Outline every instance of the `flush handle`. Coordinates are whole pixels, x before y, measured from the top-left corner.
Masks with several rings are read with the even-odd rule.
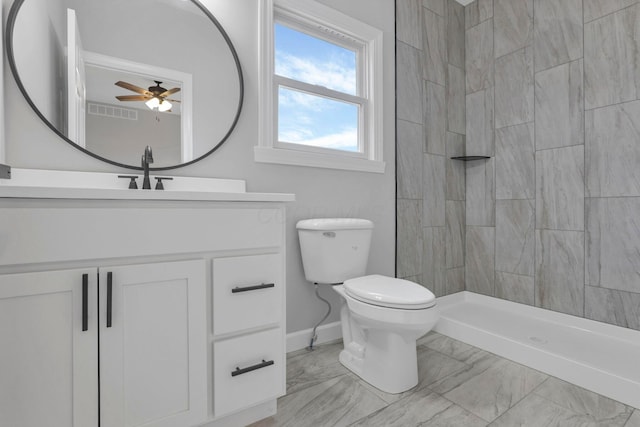
[[[330,238],[334,238],[336,237],[336,233],[331,231],[326,231],[328,232],[323,232],[323,236],[326,237]]]

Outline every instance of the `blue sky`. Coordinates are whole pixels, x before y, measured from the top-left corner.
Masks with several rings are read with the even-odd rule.
[[[336,101],[280,87],[279,100],[279,126],[278,133],[280,141],[302,143],[309,145],[353,151],[357,151],[357,130],[358,106]],[[275,74],[354,95],[356,94],[356,56],[354,52],[294,30],[276,23],[275,28]]]

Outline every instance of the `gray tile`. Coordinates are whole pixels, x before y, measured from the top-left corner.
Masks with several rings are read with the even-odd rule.
[[[465,167],[464,162],[457,160],[452,160],[451,157],[458,156],[464,156],[465,152],[465,139],[464,135],[447,132],[446,165],[446,200],[465,200]]]
[[[427,227],[440,226],[445,226],[445,189],[446,185],[445,180],[445,164],[446,160],[445,156],[429,154],[424,154],[423,159],[424,195],[423,226]]]
[[[397,198],[420,199],[423,197],[422,159],[423,145],[423,126],[402,120],[397,120]]]
[[[467,368],[466,364],[444,354],[425,347],[421,347],[417,349],[418,371],[419,383],[414,390],[419,390],[445,378]]]
[[[478,0],[472,2],[465,7],[465,27],[468,29],[477,25],[489,19],[493,16],[493,0]]]
[[[584,298],[584,232],[570,231],[536,230],[536,270],[535,274],[536,292],[536,306],[577,316],[583,316]]]
[[[536,228],[560,230],[584,230],[584,146],[574,146],[536,152]]]
[[[346,426],[386,406],[386,402],[362,386],[359,381],[350,375],[344,375],[294,393],[287,394],[278,400],[278,412],[272,418],[277,426],[286,427]]]
[[[422,0],[398,0],[396,3],[396,39],[401,41],[418,49],[422,49]]]
[[[422,51],[401,42],[397,42],[396,47],[397,72],[396,76],[397,82],[397,92],[396,96],[397,112],[397,119],[407,120],[416,123],[422,123],[423,117],[423,99],[422,95],[423,87],[421,61]]]
[[[419,347],[423,346],[444,354],[450,357],[466,364],[471,365],[487,355],[486,352],[478,348],[438,333],[432,331],[423,337],[419,339],[417,343]]]
[[[448,408],[454,404],[435,393],[424,389],[411,394],[360,420],[351,426],[353,427],[362,426],[366,427],[373,426],[399,427],[410,426],[416,426],[433,419]]]
[[[447,5],[448,10],[447,17],[447,35],[446,39],[448,58],[448,63],[464,69],[465,47],[465,18],[464,7],[459,2],[448,0]]]
[[[467,30],[465,40],[465,57],[466,89],[467,93],[473,93],[493,86],[494,63],[493,42],[493,22],[491,19]]]
[[[636,409],[631,416],[627,422],[624,426],[625,427],[640,427],[640,409]]]
[[[581,58],[583,54],[583,37],[582,0],[534,0],[534,56],[535,70],[538,71]]]
[[[640,263],[640,223],[637,216],[640,211],[640,198],[597,198],[587,200],[586,271],[585,283],[590,285],[625,291],[640,293],[640,274],[638,270]]]
[[[448,70],[448,78],[446,90],[447,98],[447,127],[449,131],[455,132],[461,134],[465,134],[466,129],[465,106],[466,99],[465,92],[465,75],[464,70],[453,65],[449,64],[447,68]]]
[[[638,0],[583,0],[584,14],[584,21],[588,22],[612,13],[637,3]]]
[[[301,390],[318,384],[345,374],[349,371],[339,362],[338,357],[340,352],[343,348],[342,342],[318,346],[312,352],[305,349],[289,354],[287,358],[287,393],[291,394]]]
[[[589,23],[585,25],[584,33],[585,39],[584,60],[585,74],[585,107],[589,109],[637,99],[640,97],[640,70],[637,65],[640,60],[640,5],[636,5]]]
[[[535,79],[535,124],[536,146],[537,150],[583,144],[584,142],[584,115],[583,92],[583,62],[581,59],[546,70],[536,74]]]
[[[397,215],[397,239],[396,274],[400,277],[406,277],[422,274],[422,253],[423,249],[422,234],[422,201],[418,200],[398,199],[396,203]]]
[[[422,0],[422,3],[424,7],[439,15],[444,17],[446,13],[446,1],[448,0]]]
[[[530,305],[534,306],[535,294],[535,289],[534,278],[530,276],[526,276],[496,271],[495,284],[495,296],[500,298],[518,303]]]
[[[421,284],[433,292],[438,297],[446,294],[446,267],[445,262],[446,234],[445,227],[425,227],[423,230],[423,272]]]
[[[491,422],[508,410],[543,382],[548,376],[534,370],[507,360],[501,359],[496,363],[459,385],[444,394],[446,398],[488,422]]]
[[[534,86],[532,49],[528,47],[501,57],[495,60],[495,127],[498,128],[534,121]]]
[[[466,141],[467,145],[466,150],[467,155],[480,155],[493,156],[495,151],[494,146],[494,102],[493,87],[489,89],[466,95]]]
[[[446,201],[446,269],[464,266],[465,216],[465,201]]]
[[[530,276],[534,275],[534,253],[535,239],[534,235],[535,225],[535,204],[533,200],[498,200],[496,204],[496,270],[504,272]]]
[[[585,317],[594,320],[636,330],[640,330],[640,318],[637,313],[640,313],[640,293],[633,293],[598,287],[585,286]]]
[[[423,58],[423,79],[445,86],[446,82],[447,49],[446,44],[446,19],[428,9],[423,9],[423,49],[424,53]]]
[[[586,124],[586,182],[587,194],[591,197],[640,196],[640,144],[640,101],[633,102],[587,111],[585,120]]]
[[[457,405],[453,404],[428,421],[420,424],[419,427],[481,427],[488,426],[486,422],[480,418],[474,415]]]
[[[533,393],[563,407],[571,410],[576,413],[583,414],[589,414],[592,419],[598,421],[599,425],[616,426],[622,426],[631,414],[632,408],[608,398],[597,394],[556,378],[550,377],[539,387]]]
[[[458,387],[481,374],[491,368],[499,365],[503,359],[481,349],[479,353],[474,354],[464,361],[464,368],[449,375],[429,385],[430,389],[442,395]],[[451,354],[451,357],[460,359],[459,354],[462,350],[451,349],[450,351],[456,351],[456,354]],[[441,352],[448,354],[451,352],[446,351]],[[428,342],[423,345],[427,346]],[[442,351],[439,349],[436,351]]]
[[[495,230],[493,227],[468,227],[466,231],[465,275],[466,290],[469,291],[492,296],[494,295],[494,260],[495,254],[494,250]]]
[[[531,45],[533,41],[533,0],[494,0],[494,50],[494,54],[496,58]]]
[[[495,159],[490,159],[467,162],[466,169],[466,225],[481,226],[495,226],[495,186],[494,171]]]
[[[446,274],[446,293],[447,295],[464,291],[465,289],[465,267],[459,267],[457,268],[447,269]]]
[[[496,142],[496,199],[535,199],[535,172],[534,127],[533,122],[495,130]]]
[[[535,394],[531,394],[527,396],[516,405],[491,424],[492,427],[511,427],[516,426],[539,427],[599,427],[603,426],[585,414],[578,414],[568,409],[553,403]]]
[[[425,141],[425,152],[433,154],[445,155],[446,151],[446,125],[447,111],[445,87],[425,80],[424,92],[425,96],[423,109],[424,109]]]

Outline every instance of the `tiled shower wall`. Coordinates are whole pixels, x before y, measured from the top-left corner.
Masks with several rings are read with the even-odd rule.
[[[465,90],[464,7],[453,0],[396,0],[397,101],[397,276],[421,283],[439,296],[464,290],[464,262],[465,170],[462,162],[450,160],[451,156],[465,154]]]
[[[426,143],[423,164],[419,165],[408,141],[433,132],[428,106],[420,123],[418,95],[430,105],[429,83],[434,77],[421,70],[439,50],[425,38],[432,24],[415,10],[421,3],[427,12],[440,2],[397,0],[398,108],[398,276],[417,279],[440,294],[460,290],[459,282],[446,282],[446,277],[459,276],[459,265],[464,264],[466,290],[640,330],[640,1],[634,0],[477,0],[464,8],[465,48],[464,67],[450,58],[445,83],[445,102],[452,105],[451,66],[465,76],[466,116],[463,130],[448,111],[444,120],[450,141],[466,133],[466,155],[489,155],[492,159],[469,162],[466,167],[466,191],[450,192],[461,180],[458,169]],[[455,267],[445,259],[446,273],[442,287],[440,253],[457,253],[448,238],[461,225],[467,229],[458,239],[466,244],[464,252],[456,255]],[[446,141],[446,155],[463,151]],[[426,81],[425,89],[419,86],[421,71]],[[442,175],[446,202],[442,205]],[[466,195],[465,207],[457,206]],[[457,6],[448,3],[446,13]],[[447,173],[440,172],[445,161]]]

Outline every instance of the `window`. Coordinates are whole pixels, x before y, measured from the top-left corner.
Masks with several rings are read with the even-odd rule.
[[[255,151],[256,161],[374,172],[385,172],[382,157],[382,32],[312,0],[265,0],[262,12],[261,81],[260,144]]]

